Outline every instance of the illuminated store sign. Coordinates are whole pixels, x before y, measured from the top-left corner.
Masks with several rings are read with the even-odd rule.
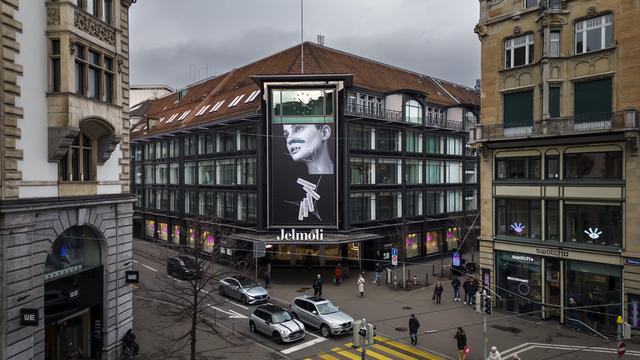
[[[598,228],[592,229],[591,227],[587,229],[589,230],[584,230],[584,233],[588,235],[590,239],[597,240],[603,232],[601,230],[600,232]]]
[[[533,257],[525,255],[513,255],[511,256],[513,260],[530,262],[534,262],[535,261]]]
[[[526,226],[525,226],[521,223],[516,222],[512,224],[511,223],[510,228],[518,234],[522,233],[525,229]]]
[[[569,256],[569,252],[564,250],[554,249],[536,248],[536,253],[542,255],[553,256],[557,257],[568,258]]]
[[[285,232],[285,230],[281,228],[281,234],[276,236],[276,240],[280,241],[285,240],[302,240],[313,241],[324,240],[323,229],[316,229],[306,232],[296,231],[295,229],[291,229],[290,232]]]

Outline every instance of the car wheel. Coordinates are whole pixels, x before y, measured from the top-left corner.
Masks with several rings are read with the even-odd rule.
[[[296,320],[299,320],[299,318],[297,314],[295,313],[291,313],[292,318]]]
[[[250,328],[250,332],[253,333],[257,332],[256,331],[256,328],[254,322],[252,321],[251,320],[249,324]]]
[[[247,296],[243,295],[241,301],[242,299],[243,304],[248,305],[249,305],[249,302]]]
[[[331,336],[331,332],[329,326],[325,324],[323,324],[320,329],[323,337],[327,338]]]
[[[273,341],[279,344],[283,343],[281,335],[276,331],[274,331],[272,335],[272,337]]]

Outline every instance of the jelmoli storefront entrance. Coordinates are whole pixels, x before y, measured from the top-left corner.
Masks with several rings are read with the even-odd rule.
[[[616,330],[616,317],[622,314],[620,305],[622,297],[620,256],[591,253],[507,244],[496,242],[495,261],[496,290],[498,297],[497,306],[506,311],[529,315],[533,317],[556,320],[572,327],[584,330],[591,328],[599,332],[613,334]]]

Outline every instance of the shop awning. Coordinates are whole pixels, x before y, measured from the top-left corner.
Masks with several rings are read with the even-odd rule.
[[[277,240],[276,237],[279,233],[260,234],[248,233],[238,233],[227,235],[227,237],[239,240],[254,242],[262,241],[268,244],[296,245],[299,244],[326,245],[365,241],[383,238],[383,235],[372,233],[364,233],[342,234],[329,233],[325,232],[323,235],[323,240]]]

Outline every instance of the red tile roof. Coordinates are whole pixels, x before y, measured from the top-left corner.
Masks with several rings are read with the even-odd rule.
[[[245,102],[253,91],[260,90],[257,84],[251,79],[251,75],[288,75],[301,73],[300,44],[242,67],[192,85],[182,90],[183,96],[178,102],[176,93],[154,100],[141,121],[132,127],[132,138],[161,133],[227,118],[244,116],[260,112],[261,103],[259,95],[253,101]],[[353,87],[369,89],[385,93],[396,92],[400,90],[412,90],[426,94],[429,102],[447,107],[461,104],[479,106],[480,102],[479,97],[472,89],[417,73],[309,42],[304,42],[304,74],[353,74]],[[146,119],[163,119],[146,131]],[[228,107],[235,97],[244,95],[235,107]],[[213,106],[221,100],[226,101],[217,110],[212,112]],[[209,108],[201,115],[196,115],[201,108],[209,104]],[[183,120],[178,120],[184,112],[191,110]],[[175,114],[173,121],[167,122]]]

